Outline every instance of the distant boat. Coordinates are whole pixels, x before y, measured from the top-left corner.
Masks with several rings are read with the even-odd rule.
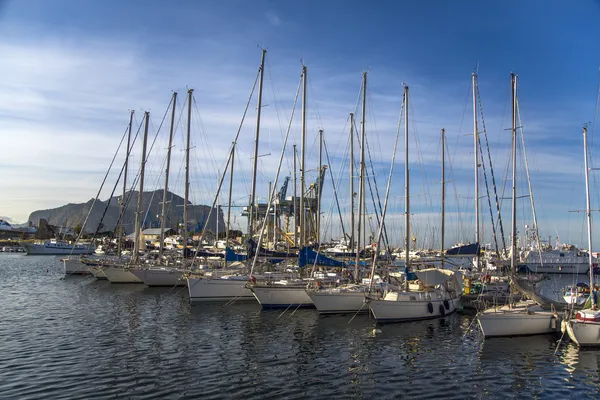
[[[10,224],[6,221],[2,219],[0,219],[0,231],[12,231],[13,229],[12,225]]]
[[[28,255],[73,255],[92,254],[95,250],[95,246],[92,244],[70,244],[64,241],[53,239],[47,240],[42,243],[30,243],[22,242],[20,244],[25,250]]]

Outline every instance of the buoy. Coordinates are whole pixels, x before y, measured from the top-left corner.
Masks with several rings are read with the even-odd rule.
[[[448,300],[446,300],[448,299],[444,300],[443,304],[446,310],[449,310],[450,308],[450,306]]]
[[[430,301],[427,305],[427,308],[430,314],[434,313],[433,312],[433,305]]]
[[[445,311],[446,311],[443,305],[441,303],[439,306],[439,311],[441,316],[444,317],[445,317]]]

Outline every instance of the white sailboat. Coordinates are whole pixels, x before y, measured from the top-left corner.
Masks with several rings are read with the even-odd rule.
[[[456,311],[462,290],[460,276],[449,270],[430,268],[415,272],[418,278],[415,283],[409,284],[408,274],[405,278],[404,290],[389,290],[382,298],[371,295],[368,299],[371,311],[378,322],[388,322],[430,319],[443,317]],[[408,122],[408,86],[404,86],[405,133],[405,199],[406,203],[405,224],[406,233],[405,240],[405,264],[407,271],[410,264],[410,227],[409,166],[408,137],[409,133]]]
[[[484,337],[531,335],[552,333],[557,329],[558,321],[558,315],[550,311],[545,311],[536,303],[532,301],[522,301],[516,304],[493,307],[485,310],[477,315],[478,322]],[[514,275],[517,267],[516,252],[517,232],[516,234],[516,179],[517,175],[516,166],[517,127],[516,123],[517,105],[517,78],[515,74],[511,74],[512,98],[512,223],[511,246],[511,270]]]
[[[144,178],[145,166],[147,159],[147,140],[149,124],[149,112],[145,112],[145,122],[142,149],[141,165],[140,174],[138,200],[136,213],[134,250],[131,262],[124,266],[118,265],[106,266],[102,268],[108,280],[112,283],[142,283],[144,282],[131,272],[130,267],[140,262],[140,245],[141,219],[141,214],[143,211],[143,200]]]
[[[588,302],[588,306],[576,313],[575,318],[571,318],[563,322],[563,329],[566,329],[570,339],[580,346],[600,346],[600,311],[597,306],[596,293],[592,288]],[[585,176],[586,182],[586,203],[588,243],[591,255],[592,240],[591,219],[590,191],[589,186],[589,175],[587,143],[587,128],[583,127],[584,145]],[[590,278],[590,286],[594,286],[594,273],[591,258],[590,256],[589,274]]]
[[[163,196],[161,218],[159,252],[159,259],[160,261],[158,265],[138,266],[130,271],[147,286],[163,286],[167,287],[178,286],[186,286],[187,282],[184,276],[185,272],[184,268],[164,265],[165,261],[164,254],[164,243],[166,216],[166,209],[170,167],[171,154],[173,135],[175,124],[175,115],[177,99],[177,92],[173,92],[172,105],[171,122],[166,162],[165,181]],[[185,154],[185,190],[183,208],[183,249],[182,253],[184,262],[187,252],[187,238],[188,234],[187,229],[187,212],[189,193],[189,162],[192,100],[193,89],[188,89],[188,111],[187,134]]]

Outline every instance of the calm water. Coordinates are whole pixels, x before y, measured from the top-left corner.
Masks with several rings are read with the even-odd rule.
[[[555,356],[554,351],[557,338],[553,336],[483,340],[477,329],[468,330],[473,316],[454,315],[443,320],[376,326],[368,316],[358,316],[350,325],[348,316],[320,317],[315,310],[299,310],[295,312],[261,311],[258,304],[237,304],[225,307],[215,304],[198,305],[189,303],[186,289],[151,289],[141,285],[116,285],[84,278],[63,278],[58,257],[40,257],[0,253],[0,399],[76,398],[316,398],[552,398],[598,398],[600,394],[600,351],[580,351],[571,343],[563,344]]]

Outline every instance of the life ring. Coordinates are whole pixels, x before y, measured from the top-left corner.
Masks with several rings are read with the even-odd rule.
[[[443,305],[441,303],[439,306],[439,311],[441,316],[444,317],[445,317],[446,311]]]
[[[448,301],[447,299],[443,301],[443,305],[447,311],[448,310],[450,309],[450,306]]]
[[[427,305],[427,308],[430,314],[434,313],[433,312],[433,305],[430,301]]]

